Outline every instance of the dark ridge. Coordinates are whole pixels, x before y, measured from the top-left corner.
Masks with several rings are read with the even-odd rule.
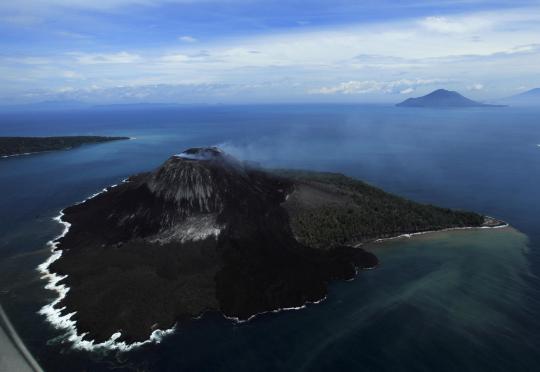
[[[244,165],[217,148],[194,148],[172,157],[155,171],[134,176],[127,181],[83,203],[66,208],[63,219],[71,224],[70,232],[58,242],[63,256],[49,267],[52,272],[67,276],[64,283],[71,288],[59,307],[65,306],[63,313],[74,313],[78,331],[99,342],[120,331],[124,340],[130,342],[147,339],[153,330],[169,328],[176,322],[184,322],[207,311],[220,311],[226,316],[245,320],[256,314],[281,308],[297,307],[322,299],[326,294],[328,281],[353,278],[358,269],[375,267],[379,261],[374,255],[355,246],[360,243],[395,234],[469,225],[480,226],[484,220],[480,215],[417,204],[395,196],[361,182],[336,174],[289,171],[270,172]]]
[[[100,143],[118,140],[126,140],[130,137],[116,137],[94,136],[62,136],[60,137],[0,137],[0,157],[5,157],[33,153],[57,150],[64,150],[80,146],[84,144]]]

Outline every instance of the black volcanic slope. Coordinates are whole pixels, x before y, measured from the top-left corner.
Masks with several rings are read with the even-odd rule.
[[[63,219],[72,225],[66,236],[58,242],[63,256],[51,265],[50,270],[66,276],[65,283],[71,288],[59,307],[66,306],[64,313],[77,312],[74,316],[80,333],[89,332],[88,338],[101,342],[120,330],[125,341],[144,340],[156,328],[164,329],[207,311],[220,311],[230,317],[246,319],[255,314],[284,307],[294,307],[324,298],[330,280],[353,278],[357,269],[377,266],[377,257],[353,245],[377,238],[405,233],[462,226],[480,226],[485,220],[480,215],[417,204],[389,194],[361,182],[336,174],[288,171],[267,172],[248,167],[215,148],[196,148],[172,157],[155,171],[134,176],[127,181],[85,202],[65,209]]]
[[[474,101],[463,96],[457,92],[440,89],[421,97],[415,98],[410,98],[396,105],[400,107],[502,107],[499,105],[490,105]]]
[[[115,137],[93,136],[67,136],[63,137],[0,137],[0,157],[20,154],[42,152],[47,151],[68,149],[79,146],[84,144],[105,142],[117,140],[121,140],[130,139],[127,137]]]

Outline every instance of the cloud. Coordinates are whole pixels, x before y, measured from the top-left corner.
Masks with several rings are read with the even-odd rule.
[[[140,55],[123,52],[103,54],[97,53],[82,53],[77,52],[73,53],[70,53],[75,59],[77,63],[85,65],[104,64],[128,64],[138,62],[142,59]]]
[[[481,91],[485,88],[483,84],[479,83],[476,83],[467,87],[467,90],[472,91]]]
[[[60,31],[56,31],[55,34],[59,36],[64,38],[68,38],[78,40],[82,40],[89,39],[93,38],[90,35],[74,32],[62,30]]]
[[[188,55],[182,54],[168,54],[170,55],[165,55],[159,58],[160,63],[161,62],[170,63],[180,63],[187,62],[191,59]]]
[[[68,86],[64,86],[57,88],[54,90],[55,92],[60,94],[65,93],[70,93],[75,91],[75,88]]]
[[[196,52],[192,52],[188,54],[182,53],[166,54],[157,58],[157,59],[148,61],[153,64],[154,62],[172,65],[178,66],[182,64],[197,64],[217,62],[221,60],[212,55],[209,51],[205,50],[201,50]]]
[[[372,95],[379,99],[393,99],[390,95],[385,98],[383,93],[406,94],[429,85],[448,84],[450,89],[465,90],[475,81],[489,82],[489,94],[518,85],[540,85],[540,46],[537,41],[540,30],[540,12],[538,7],[479,12],[435,14],[413,18],[372,19],[364,23],[320,25],[316,20],[307,27],[298,27],[293,24],[297,18],[290,18],[290,28],[258,28],[256,32],[233,32],[215,24],[203,33],[187,27],[182,31],[170,28],[164,41],[164,32],[149,32],[140,39],[138,32],[147,31],[136,23],[120,22],[112,28],[109,23],[115,16],[98,12],[79,13],[72,23],[94,16],[100,22],[85,24],[80,29],[64,23],[43,33],[43,38],[51,38],[50,46],[29,43],[14,47],[16,40],[2,40],[3,54],[0,58],[0,93],[30,91],[37,87],[51,91],[60,86],[71,86],[82,92],[92,84],[110,88],[132,85],[187,84],[222,84],[235,89],[221,89],[219,94],[245,94],[238,99],[249,100],[255,95],[273,94],[271,101],[283,99],[314,100],[324,95],[330,100],[357,99],[352,95],[363,94],[367,101]],[[63,3],[66,7],[107,7],[105,0],[96,0],[98,4],[76,0],[71,4],[66,0],[51,0],[56,5]],[[158,0],[111,0],[112,6],[155,5]],[[279,81],[291,77],[291,83],[277,85],[270,90],[263,81]],[[121,38],[107,37],[114,32],[124,32]],[[104,22],[109,28],[88,27]],[[129,89],[112,89],[121,96]],[[181,95],[181,89],[163,89]],[[215,89],[208,99],[212,101],[217,95]],[[68,18],[65,11],[57,13]],[[31,37],[39,37],[37,30]],[[202,88],[198,92],[211,92]],[[136,94],[146,91],[141,88]]]
[[[186,36],[180,36],[178,39],[183,42],[188,43],[194,43],[198,41],[196,38],[188,35],[184,35]]]
[[[65,78],[70,79],[74,79],[81,78],[81,75],[78,73],[74,71],[68,70],[64,71],[63,70],[62,76]]]
[[[411,93],[415,87],[427,85],[432,85],[447,82],[443,79],[418,79],[414,80],[404,79],[391,81],[377,81],[373,80],[359,81],[353,81],[343,82],[333,86],[324,87],[313,89],[308,92],[311,94],[321,94],[326,95],[339,94],[343,94],[347,95],[352,94],[383,93],[394,93],[399,92],[403,94]]]
[[[431,16],[422,20],[420,24],[429,31],[451,34],[462,34],[478,32],[484,30],[493,26],[495,22],[487,16],[462,17],[453,19],[441,16]]]
[[[240,88],[233,85],[216,83],[204,83],[202,84],[162,84],[131,86],[101,87],[97,86],[93,86],[86,88],[76,88],[72,86],[61,86],[50,91],[35,91],[34,93],[47,100],[75,100],[93,103],[103,103],[112,102],[131,103],[144,102],[183,103],[204,102],[204,99],[213,96],[217,97],[237,91]]]

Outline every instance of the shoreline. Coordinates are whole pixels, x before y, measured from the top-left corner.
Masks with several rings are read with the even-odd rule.
[[[66,330],[62,337],[71,344],[74,349],[92,352],[99,351],[130,351],[150,343],[159,344],[164,337],[175,332],[177,327],[176,322],[171,328],[153,331],[147,340],[131,343],[123,341],[117,341],[121,336],[121,332],[116,332],[106,341],[96,344],[94,340],[82,340],[88,333],[78,334],[76,321],[71,319],[77,312],[72,312],[64,315],[60,314],[66,307],[58,308],[54,307],[64,299],[70,288],[60,282],[68,276],[61,276],[49,270],[51,264],[61,258],[62,250],[58,249],[59,240],[69,232],[71,224],[62,219],[64,212],[63,208],[53,220],[64,226],[63,231],[55,238],[47,242],[52,254],[48,259],[36,268],[41,275],[40,279],[46,279],[47,283],[44,288],[55,292],[59,295],[50,303],[45,305],[37,313],[44,316],[47,320],[56,330]],[[246,323],[261,315],[280,312],[305,309],[309,305],[319,304],[327,299],[327,293],[321,298],[314,301],[307,301],[300,306],[279,308],[254,314],[243,320],[237,317],[228,316],[222,312],[218,311],[224,318],[238,324]],[[129,177],[119,183],[104,188],[81,201],[73,205],[79,205],[117,186],[122,183],[129,182]],[[204,312],[192,318],[194,320],[200,319],[204,316]],[[354,280],[357,276],[359,271],[357,267],[354,277],[348,280]]]
[[[66,331],[63,336],[66,341],[70,342],[74,349],[93,352],[98,351],[130,351],[150,343],[160,344],[164,337],[175,332],[177,328],[176,322],[171,328],[163,330],[158,329],[153,331],[147,340],[130,343],[123,341],[115,341],[121,337],[121,332],[116,332],[106,341],[96,344],[94,340],[82,340],[87,333],[79,334],[76,325],[76,321],[70,318],[77,313],[73,312],[64,315],[60,314],[65,307],[58,308],[54,307],[64,299],[70,288],[63,284],[58,283],[68,276],[62,276],[48,270],[51,264],[61,258],[62,250],[57,248],[60,239],[66,235],[72,225],[62,219],[64,214],[62,209],[53,219],[64,226],[63,231],[55,238],[47,242],[52,252],[48,259],[36,268],[41,275],[40,279],[46,279],[47,283],[44,288],[56,292],[58,296],[51,303],[44,305],[37,313],[44,316],[54,329]],[[218,310],[224,318],[238,324],[246,323],[261,315],[280,312],[305,309],[309,305],[319,304],[327,299],[327,293],[322,298],[314,301],[306,301],[302,306],[279,308],[254,314],[243,320],[237,317],[231,317]],[[78,206],[120,184],[113,184],[74,204]],[[203,318],[204,312],[191,319],[196,320]],[[355,276],[349,280],[355,280],[359,270],[357,268]],[[128,177],[120,182],[122,183],[129,182]]]
[[[15,157],[25,156],[49,152],[54,151],[52,150],[45,150],[43,151],[33,152],[21,153],[6,155],[4,155],[0,156],[1,159],[5,159]]]
[[[71,146],[63,148],[45,150],[41,151],[35,151],[31,152],[19,153],[4,155],[0,155],[0,159],[5,159],[24,156],[33,155],[51,152],[60,151],[65,151],[73,149],[77,147],[78,147],[91,144],[99,144],[114,141],[116,140],[109,140],[109,141],[90,143],[84,143],[80,145],[75,146]],[[120,140],[135,140],[138,138],[134,137],[126,137],[122,139],[117,139]]]
[[[284,311],[301,310],[306,308],[310,305],[318,304],[323,302],[328,298],[326,293],[321,299],[313,301],[306,301],[303,305],[295,307],[291,307],[277,308],[277,309],[260,312],[249,316],[247,319],[241,319],[237,317],[228,316],[221,312],[221,314],[225,319],[230,320],[237,324],[241,324],[246,323],[252,320],[261,315],[265,315],[266,314],[284,312]],[[357,274],[356,272],[355,278]]]
[[[59,214],[52,219],[63,225],[63,231],[55,238],[47,242],[47,246],[49,247],[52,254],[48,257],[46,261],[37,266],[37,271],[41,274],[40,279],[44,279],[48,282],[43,288],[56,292],[57,296],[52,302],[43,306],[37,313],[43,315],[52,327],[58,330],[63,330],[66,332],[61,336],[70,343],[74,349],[89,351],[111,350],[128,351],[139,347],[149,343],[159,343],[165,336],[174,332],[176,328],[176,324],[171,328],[163,330],[158,329],[153,331],[147,340],[130,344],[123,341],[117,341],[121,336],[121,332],[116,332],[107,340],[98,344],[93,340],[83,340],[87,333],[79,334],[77,327],[76,321],[71,319],[77,312],[73,312],[63,315],[61,313],[66,307],[55,308],[66,296],[70,288],[60,282],[68,276],[62,276],[48,270],[51,264],[61,258],[62,250],[57,249],[60,239],[66,235],[69,231],[71,224],[62,219],[64,208],[59,213]],[[79,205],[117,186],[122,183],[129,182],[128,177],[119,183],[104,188],[100,191],[75,204]]]
[[[459,227],[447,228],[436,230],[430,230],[412,233],[406,233],[393,236],[385,238],[380,238],[365,242],[354,245],[355,248],[364,247],[368,245],[373,244],[383,243],[387,241],[402,239],[409,239],[418,236],[437,233],[443,232],[447,232],[463,230],[470,230],[493,229],[497,229],[510,227],[510,224],[500,220],[497,220],[489,216],[484,216],[488,219],[495,220],[501,223],[493,226],[486,225],[478,226],[469,226]]]
[[[73,349],[89,351],[129,351],[150,343],[160,344],[164,337],[174,332],[177,328],[177,322],[170,328],[162,330],[158,329],[153,331],[148,339],[131,343],[123,341],[117,341],[121,336],[121,332],[114,333],[108,340],[96,344],[94,340],[82,340],[88,333],[78,334],[76,321],[71,319],[77,312],[73,312],[63,315],[61,314],[65,307],[55,308],[66,296],[70,288],[60,282],[68,276],[62,276],[49,270],[50,265],[62,257],[62,250],[58,249],[59,240],[69,232],[71,224],[61,219],[64,215],[63,209],[52,219],[63,225],[63,231],[55,238],[47,242],[47,246],[51,249],[51,254],[46,261],[37,266],[37,271],[41,274],[40,279],[45,279],[47,283],[44,288],[56,292],[57,296],[51,303],[44,305],[37,313],[45,316],[46,320],[57,330],[64,330],[63,340],[70,342]],[[390,237],[377,239],[353,245],[354,248],[364,247],[365,245],[399,239],[440,232],[458,230],[504,228],[510,226],[505,222],[486,216],[486,223],[495,221],[499,225],[491,226],[487,225],[483,226],[463,227],[448,228],[444,229],[402,234]],[[265,311],[251,315],[246,319],[241,319],[237,317],[227,315],[218,310],[224,318],[238,324],[246,323],[261,315],[280,312],[305,309],[310,305],[318,304],[326,300],[328,293],[316,301],[307,301],[300,306],[286,307]],[[129,178],[125,178],[119,183],[106,187],[74,205],[79,205],[125,182],[129,182]],[[356,268],[354,276],[346,281],[352,281],[356,279],[360,270],[368,270],[372,268]],[[191,318],[195,320],[203,317],[203,313]]]

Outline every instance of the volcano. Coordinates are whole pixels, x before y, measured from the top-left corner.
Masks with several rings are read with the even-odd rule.
[[[108,188],[98,195],[62,210],[62,220],[70,229],[53,243],[56,256],[45,269],[58,277],[66,292],[54,305],[56,311],[76,323],[77,332],[87,339],[102,342],[120,333],[123,342],[145,341],[153,331],[190,321],[208,311],[220,312],[228,318],[245,321],[257,314],[287,308],[299,308],[310,302],[318,302],[326,296],[329,281],[353,278],[359,269],[376,267],[377,257],[358,246],[376,239],[408,233],[456,227],[479,226],[485,223],[485,218],[475,213],[458,211],[415,203],[339,174],[282,170],[264,170],[241,162],[216,147],[190,149],[171,157],[155,171],[132,176],[118,186]]]
[[[478,102],[465,97],[459,93],[454,91],[450,91],[443,89],[438,89],[424,96],[415,98],[409,98],[395,106],[402,107],[417,107],[450,108],[463,107],[504,107],[501,105],[494,105]]]

